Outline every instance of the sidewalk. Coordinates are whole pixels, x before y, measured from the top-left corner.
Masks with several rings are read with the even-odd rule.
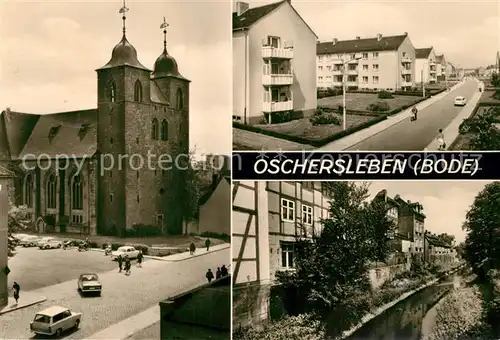
[[[372,126],[349,135],[326,145],[318,149],[317,151],[339,151],[347,149],[374,135],[379,133],[404,120],[409,118],[413,107],[408,108],[395,115],[391,116],[384,120]],[[449,91],[445,91],[415,105],[419,111],[429,106],[438,101],[465,83],[463,81],[451,87]]]
[[[24,292],[21,289],[19,302],[17,305],[13,297],[9,296],[8,299],[8,304],[0,309],[0,315],[37,304],[44,302],[47,298],[38,294],[29,292],[30,291]]]

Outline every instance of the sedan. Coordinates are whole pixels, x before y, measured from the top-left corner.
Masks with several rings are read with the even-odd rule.
[[[462,96],[459,96],[455,98],[454,103],[455,106],[465,106],[467,101],[466,102],[466,98]]]
[[[89,273],[91,274],[81,274],[78,281],[78,289],[81,294],[94,293],[100,295],[102,290],[102,285],[99,280],[98,276],[94,273]]]
[[[63,247],[63,243],[62,241],[54,240],[49,240],[49,241],[41,243],[39,243],[39,248],[42,249],[59,249]]]
[[[36,236],[30,236],[22,239],[20,243],[23,247],[35,247],[37,246],[39,241],[40,241],[40,238]]]
[[[112,252],[111,257],[112,260],[116,260],[120,255],[124,258],[127,257],[130,259],[134,259],[138,257],[139,251],[132,246],[122,246],[117,249],[117,250]]]

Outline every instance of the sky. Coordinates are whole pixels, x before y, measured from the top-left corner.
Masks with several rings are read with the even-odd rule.
[[[388,196],[393,198],[399,194],[402,199],[420,203],[423,207],[423,211],[426,217],[424,224],[425,229],[437,234],[446,233],[455,236],[457,244],[465,240],[466,233],[462,229],[463,222],[465,221],[466,214],[473,203],[476,196],[490,181],[375,181],[370,183],[370,194],[372,199],[381,190],[386,189]]]
[[[363,38],[375,37],[379,32],[383,35],[401,35],[407,31],[413,44],[417,48],[421,48],[433,46],[437,54],[444,54],[446,59],[459,67],[472,68],[494,64],[496,52],[500,49],[500,4],[497,0],[457,1],[444,0],[440,1],[419,0],[415,1],[405,1],[333,0],[325,1],[303,0],[291,0],[293,5],[298,12],[318,36],[320,41],[330,41],[334,38],[341,40],[349,40],[359,36]],[[247,1],[253,7],[278,1],[252,1]]]
[[[121,0],[87,1],[53,0],[23,2],[16,0],[0,0],[0,111],[7,107],[14,111],[41,114],[93,108],[97,107],[97,76],[95,69],[102,67],[109,61],[113,47],[122,39]],[[137,49],[139,62],[152,70],[156,58],[163,52],[163,34],[160,28],[164,15],[169,25],[167,36],[167,50],[177,61],[180,73],[191,81],[190,90],[190,147],[195,149],[197,153],[227,153],[231,151],[231,121],[228,112],[232,112],[231,40],[230,23],[231,3],[214,0],[180,1],[127,1],[127,39]]]

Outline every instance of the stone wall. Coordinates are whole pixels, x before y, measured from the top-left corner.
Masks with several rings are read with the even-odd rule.
[[[403,272],[407,270],[407,265],[403,264],[396,265],[374,268],[369,270],[369,277],[372,287],[376,289],[383,285],[386,282],[391,280],[399,273]]]
[[[233,331],[242,328],[246,328],[250,326],[258,328],[264,327],[267,323],[269,319],[269,310],[270,300],[271,284],[260,284],[256,282],[239,285],[233,287]]]

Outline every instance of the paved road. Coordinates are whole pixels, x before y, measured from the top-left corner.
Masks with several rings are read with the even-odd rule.
[[[48,298],[46,302],[5,314],[0,317],[0,334],[2,339],[24,339],[35,338],[29,329],[29,323],[37,311],[52,305],[59,305],[67,307],[74,311],[83,313],[81,328],[77,331],[64,336],[73,339],[82,339],[90,336],[120,321],[137,314],[157,304],[162,300],[185,290],[194,288],[207,281],[204,276],[208,268],[214,269],[223,264],[229,265],[230,259],[230,248],[180,262],[168,262],[151,260],[143,264],[143,268],[132,267],[132,272],[130,276],[121,275],[115,270],[99,274],[103,287],[102,297],[93,297],[83,298],[76,292],[77,284],[76,279],[51,286],[31,291]]]
[[[134,340],[143,340],[160,339],[161,337],[161,328],[160,321],[158,321],[158,322],[138,332],[127,338],[127,339]]]
[[[455,107],[453,104],[455,96],[464,96],[469,100],[477,89],[477,82],[473,80],[469,80],[462,86],[452,91],[440,100],[423,109],[419,112],[417,121],[411,122],[409,118],[404,120],[373,136],[366,139],[359,143],[354,145],[346,150],[381,151],[420,151],[425,149],[433,140],[436,136],[440,128],[443,129],[457,116],[463,107]],[[445,141],[449,144],[453,141]]]

